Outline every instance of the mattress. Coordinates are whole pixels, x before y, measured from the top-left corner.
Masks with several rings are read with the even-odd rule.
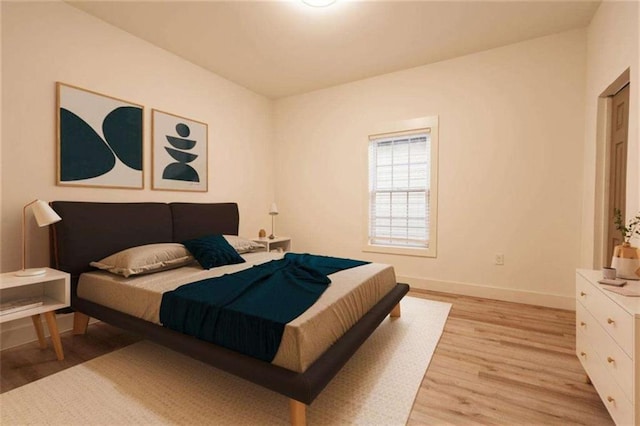
[[[298,372],[303,372],[365,314],[372,307],[397,284],[393,267],[385,264],[372,263],[345,270],[329,275],[332,283],[317,301],[304,313],[286,325],[279,349],[272,363],[281,367]],[[231,265],[205,270],[196,264],[153,274],[126,278],[103,271],[97,271],[82,274],[79,281],[77,293],[79,297],[159,325],[159,311],[163,293],[172,290],[184,284],[235,272],[272,260],[282,258],[284,254],[263,252],[242,254],[247,263]]]

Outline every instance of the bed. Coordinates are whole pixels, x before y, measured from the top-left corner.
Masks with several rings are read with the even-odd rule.
[[[381,285],[375,284],[378,295],[368,308],[329,344],[328,348],[314,348],[296,359],[278,354],[272,364],[164,327],[150,313],[148,317],[136,311],[137,303],[127,307],[100,298],[98,288],[114,289],[113,278],[106,272],[96,272],[89,263],[128,248],[158,243],[179,242],[210,234],[238,235],[239,217],[237,203],[198,204],[194,203],[110,203],[55,201],[50,204],[63,220],[51,226],[51,266],[71,274],[72,289],[71,306],[74,311],[74,334],[85,333],[89,316],[130,331],[288,397],[292,424],[305,424],[306,409],[380,323],[389,315],[400,316],[400,301],[409,289],[409,285],[394,283]],[[198,278],[202,272],[200,267],[187,266],[151,275],[137,281],[152,287],[156,286],[156,280],[176,286],[186,273]],[[382,275],[388,275],[383,281],[388,281],[389,270],[377,264],[369,264],[364,271],[379,281]],[[245,256],[249,265],[267,261],[273,258],[269,253],[253,253]],[[342,271],[330,276],[334,280],[351,280],[362,271],[356,267],[353,271]],[[284,332],[296,336],[300,334],[295,324],[287,324]],[[304,312],[301,316],[313,317],[312,312]],[[335,294],[336,304],[344,296]],[[114,280],[124,285],[126,280]]]

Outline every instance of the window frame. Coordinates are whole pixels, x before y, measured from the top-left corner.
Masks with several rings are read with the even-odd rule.
[[[439,116],[427,116],[413,119],[387,123],[376,126],[366,139],[366,153],[365,157],[366,167],[364,213],[363,244],[362,251],[398,255],[426,257],[436,257],[437,251],[437,234],[438,162]],[[377,244],[372,244],[369,237],[370,221],[370,203],[369,176],[370,172],[369,155],[369,146],[371,139],[387,136],[391,137],[417,133],[428,129],[430,136],[430,165],[429,163],[430,185],[427,189],[428,197],[429,232],[428,247],[406,247]]]

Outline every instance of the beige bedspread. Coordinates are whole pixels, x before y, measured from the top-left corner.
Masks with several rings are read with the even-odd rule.
[[[279,349],[272,363],[297,372],[303,372],[327,349],[334,343],[389,291],[396,285],[394,269],[389,265],[373,263],[337,272],[329,276],[332,282],[316,303],[300,316],[286,325]],[[260,252],[241,255],[247,263],[204,270],[196,264],[154,274],[125,278],[102,271],[81,274],[77,296],[160,325],[159,313],[162,294],[184,284],[239,271],[257,264],[280,258],[283,254]]]

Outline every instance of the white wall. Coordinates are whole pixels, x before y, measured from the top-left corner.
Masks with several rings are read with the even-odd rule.
[[[400,280],[420,287],[564,307],[573,307],[574,271],[579,261],[584,128],[584,104],[586,41],[585,30],[576,30],[276,101],[275,106],[275,180],[280,235],[291,235],[296,250],[360,258],[394,264]],[[379,123],[432,115],[440,115],[438,254],[436,259],[365,253],[361,251],[365,217],[367,135]],[[505,266],[494,266],[494,253],[504,253]]]
[[[239,202],[242,234],[252,236],[269,225],[268,209],[273,198],[272,154],[272,102],[266,99],[61,2],[2,2],[2,131],[1,135],[2,217],[2,253],[1,270],[5,272],[20,268],[20,221],[23,205],[35,198],[50,200],[134,201]],[[56,186],[55,81],[60,81],[144,105],[144,148],[145,190],[93,189]],[[150,190],[151,150],[150,118],[152,107],[208,123],[209,135],[209,192],[203,193],[154,191]],[[37,228],[31,219],[29,229],[29,266],[48,265],[47,231]]]
[[[600,208],[596,209],[597,203],[596,197],[601,195],[602,180],[598,182],[596,175],[603,176],[604,160],[603,136],[596,131],[599,126],[598,112],[599,96],[630,66],[630,101],[628,143],[626,218],[634,216],[640,209],[640,144],[639,140],[640,96],[640,75],[638,70],[640,66],[639,45],[640,34],[638,28],[640,20],[640,7],[638,1],[603,1],[588,27],[587,48],[587,70],[585,108],[584,189],[584,203],[582,211],[582,235],[580,264],[584,267],[598,266],[601,259],[599,247],[594,245],[594,241],[600,241],[598,233],[606,213]],[[605,117],[600,116],[600,128]],[[600,190],[596,192],[596,181]],[[640,243],[636,238],[635,245]]]

